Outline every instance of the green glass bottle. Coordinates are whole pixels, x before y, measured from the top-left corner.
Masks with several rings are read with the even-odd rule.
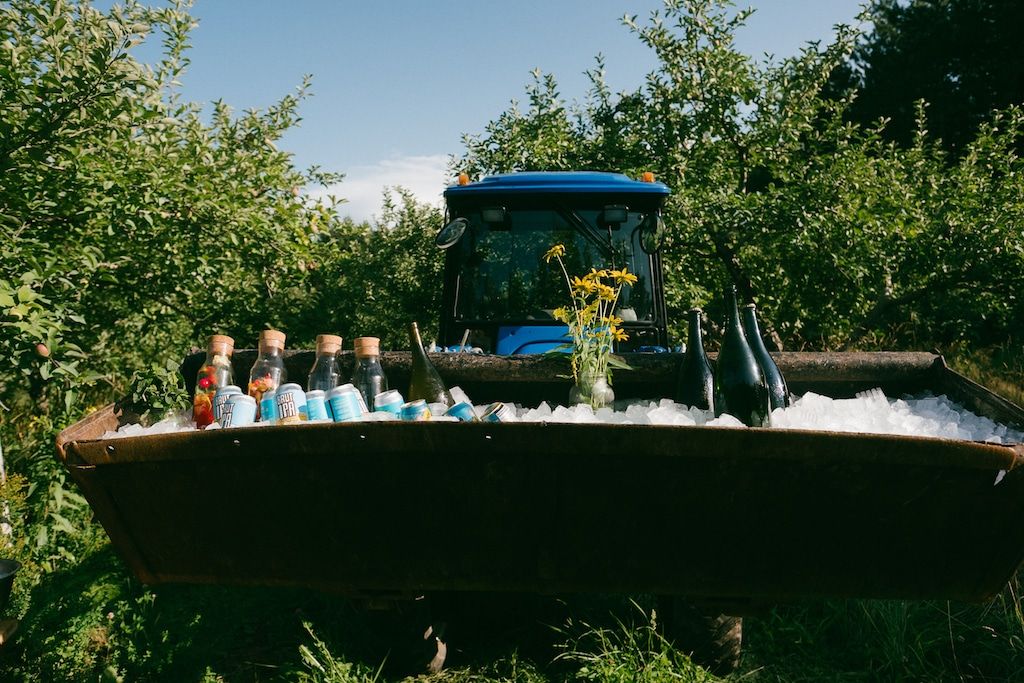
[[[765,346],[758,324],[755,305],[751,303],[744,306],[743,315],[744,328],[747,340],[754,354],[763,373],[769,395],[771,411],[777,408],[783,408],[790,405],[790,394],[784,378],[779,368]]]
[[[409,389],[407,396],[407,401],[424,400],[428,403],[442,403],[449,407],[453,405],[454,401],[436,370],[425,353],[417,323],[412,322],[409,329],[412,364]]]
[[[755,356],[746,339],[737,306],[735,286],[727,290],[727,302],[728,320],[714,376],[715,382],[714,406],[716,416],[728,413],[750,427],[770,427],[770,402],[763,374]]]
[[[693,308],[688,313],[688,335],[686,351],[678,376],[675,399],[680,403],[705,410],[714,410],[714,379],[711,365],[703,345],[701,320],[702,312],[700,308]]]

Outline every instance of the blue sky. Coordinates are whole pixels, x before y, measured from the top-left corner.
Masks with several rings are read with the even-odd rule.
[[[652,53],[619,22],[624,13],[646,16],[661,5],[660,0],[617,2],[610,0],[531,0],[459,2],[452,0],[355,2],[351,0],[196,0],[192,13],[200,23],[192,34],[191,67],[182,80],[185,98],[204,103],[220,98],[238,110],[264,107],[296,88],[304,74],[313,74],[313,97],[302,104],[303,123],[283,139],[281,147],[293,152],[298,166],[314,164],[347,174],[334,193],[349,200],[346,212],[365,220],[378,211],[384,185],[404,184],[426,201],[437,202],[446,182],[446,157],[462,152],[461,134],[478,132],[522,94],[534,67],[554,74],[566,99],[582,98],[588,86],[583,72],[593,66],[596,53],[605,55],[607,79],[613,90],[636,88],[655,63]],[[737,38],[739,48],[751,54],[792,55],[808,40],[830,41],[835,23],[853,23],[859,7],[857,0],[758,0],[747,4],[757,10]]]

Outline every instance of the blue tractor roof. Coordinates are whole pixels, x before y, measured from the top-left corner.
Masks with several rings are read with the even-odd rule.
[[[571,172],[523,172],[488,176],[476,182],[448,187],[444,193],[446,199],[498,194],[536,194],[540,193],[581,194],[632,194],[664,197],[671,193],[664,183],[636,181],[618,173],[575,171]]]

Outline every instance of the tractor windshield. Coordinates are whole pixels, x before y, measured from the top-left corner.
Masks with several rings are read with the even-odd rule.
[[[564,260],[569,276],[582,275],[594,268],[627,268],[639,278],[637,284],[623,289],[617,311],[618,317],[631,322],[653,321],[655,315],[652,292],[651,257],[640,248],[640,226],[645,214],[639,211],[624,209],[625,221],[609,223],[603,219],[608,215],[601,206],[586,208],[555,206],[548,208],[478,209],[458,212],[469,221],[470,228],[455,248],[458,272],[455,294],[455,320],[464,323],[553,321],[553,309],[569,303],[565,277],[555,261],[546,264],[542,256],[554,244],[563,244],[566,249]]]

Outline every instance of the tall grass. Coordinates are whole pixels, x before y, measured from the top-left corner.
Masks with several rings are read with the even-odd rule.
[[[1011,340],[1001,345],[983,349],[969,349],[965,347],[956,346],[945,350],[947,360],[952,368],[1020,406],[1024,406],[1024,344]]]

